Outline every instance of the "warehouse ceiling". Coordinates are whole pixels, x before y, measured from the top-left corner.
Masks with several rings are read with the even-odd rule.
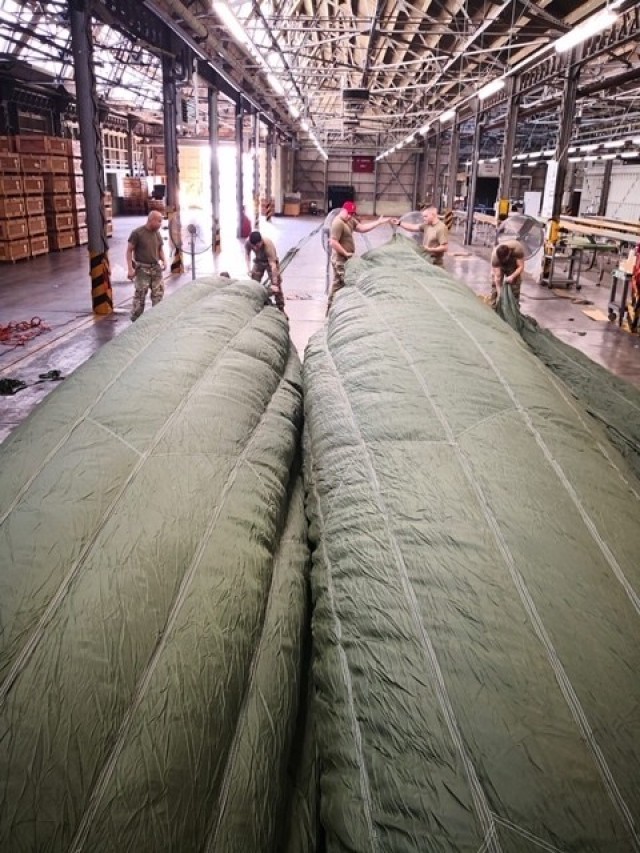
[[[97,87],[108,103],[148,113],[161,109],[162,95],[158,44],[146,36],[141,15],[151,15],[188,41],[198,57],[221,71],[226,81],[248,95],[248,103],[284,134],[315,142],[325,153],[343,145],[384,151],[417,132],[436,128],[443,113],[456,106],[460,117],[471,116],[478,102],[475,93],[493,79],[508,78],[516,68],[526,75],[517,148],[553,145],[558,132],[567,55],[556,54],[554,42],[608,5],[600,0],[507,0],[503,2],[447,0],[271,0],[264,2],[237,0],[96,0],[94,32]],[[612,3],[620,18],[601,36],[595,36],[582,47],[588,58],[581,68],[579,117],[574,134],[576,141],[640,133],[640,103],[639,2]],[[0,0],[0,61],[21,60],[50,74],[56,82],[73,86],[66,2]],[[503,138],[504,91],[481,103],[488,112],[483,143],[487,152]],[[200,102],[197,114],[204,113],[204,89],[193,77],[184,88]],[[233,129],[233,109],[221,108]]]

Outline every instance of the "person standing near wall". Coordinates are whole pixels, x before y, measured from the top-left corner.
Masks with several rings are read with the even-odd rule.
[[[282,286],[281,275],[277,250],[274,243],[270,239],[263,237],[259,231],[252,231],[245,243],[245,254],[248,273],[253,280],[260,282],[267,271],[270,281],[270,292],[273,296],[277,308],[284,313],[285,309],[285,301]],[[252,264],[251,260],[252,251],[254,256]]]
[[[500,288],[507,283],[511,288],[517,304],[520,305],[520,295],[522,276],[524,269],[524,248],[518,240],[510,240],[499,244],[494,248],[491,258],[491,265],[492,279],[490,304],[495,311],[498,301]]]
[[[126,259],[129,281],[136,281],[131,314],[131,322],[135,321],[144,312],[147,290],[151,292],[151,303],[153,307],[163,300],[164,292],[163,272],[166,267],[163,240],[159,232],[162,225],[163,217],[159,211],[151,211],[148,216],[146,223],[132,232],[128,240],[126,255]]]
[[[340,211],[333,220],[330,233],[329,244],[332,251],[331,261],[334,277],[328,300],[327,309],[328,313],[336,293],[344,287],[345,266],[348,259],[355,255],[355,243],[353,237],[353,232],[365,233],[391,221],[388,217],[380,217],[374,221],[362,224],[358,219],[356,204],[352,201],[346,201]]]
[[[391,224],[398,225],[405,230],[413,232],[421,232],[423,236],[422,244],[424,251],[428,256],[433,264],[439,267],[444,267],[444,256],[448,249],[448,228],[439,220],[437,207],[431,205],[421,210],[422,223],[403,222],[399,220],[393,220]]]

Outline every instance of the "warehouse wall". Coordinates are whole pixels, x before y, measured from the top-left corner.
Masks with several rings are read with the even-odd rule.
[[[634,164],[614,163],[612,168],[608,201],[605,212],[607,217],[636,222],[640,220],[640,164]],[[584,173],[580,211],[580,215],[593,214],[597,213],[599,201],[603,191],[604,171],[604,164],[596,164],[585,167]]]

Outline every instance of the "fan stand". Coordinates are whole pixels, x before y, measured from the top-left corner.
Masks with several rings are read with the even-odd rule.
[[[196,256],[195,247],[195,243],[197,228],[195,224],[190,224],[186,227],[189,234],[190,247],[192,280],[195,280],[196,276],[196,264],[195,260]]]

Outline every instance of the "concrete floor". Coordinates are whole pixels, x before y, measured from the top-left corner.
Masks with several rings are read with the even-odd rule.
[[[0,325],[41,317],[50,329],[22,346],[13,348],[0,344],[0,376],[21,379],[31,386],[12,396],[0,396],[0,438],[1,442],[57,384],[50,382],[34,385],[40,374],[57,369],[66,377],[105,343],[130,325],[129,314],[133,285],[126,280],[125,253],[127,238],[132,228],[144,222],[143,217],[114,219],[114,235],[109,244],[115,313],[98,319],[91,313],[91,297],[86,246],[0,267]],[[607,268],[601,286],[596,286],[597,269],[583,274],[581,292],[543,289],[535,282],[539,261],[528,262],[522,294],[522,310],[562,339],[621,377],[640,387],[640,335],[631,335],[606,319],[611,277]],[[323,325],[325,310],[326,257],[321,240],[322,217],[278,218],[261,226],[262,233],[276,241],[281,259],[293,247],[299,248],[283,275],[292,340],[302,356],[310,335]],[[446,268],[480,295],[490,292],[490,246],[463,246],[461,234],[451,234]],[[214,269],[214,259],[209,250],[195,257],[197,274],[226,271],[233,277],[244,277],[246,273],[241,240],[222,232],[223,250]],[[385,243],[392,236],[390,226],[383,226],[365,235],[357,235],[357,252]],[[167,277],[167,296],[192,279],[190,270],[180,277]],[[595,309],[595,320],[584,313]],[[587,299],[592,305],[580,304]]]

